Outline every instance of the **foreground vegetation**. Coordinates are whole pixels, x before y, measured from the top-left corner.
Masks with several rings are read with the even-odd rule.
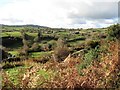
[[[119,58],[120,34],[120,25],[116,24],[111,26],[107,28],[95,29],[60,29],[56,29],[45,27],[38,27],[38,26],[33,28],[27,26],[26,28],[20,27],[12,27],[4,26],[2,34],[3,43],[2,48],[3,59],[1,63],[3,69],[2,72],[2,88],[5,89],[9,88],[13,89],[20,88],[26,89],[24,88],[114,88],[119,89],[120,87],[120,62]],[[34,31],[31,30],[34,29]],[[16,31],[15,33],[13,32]],[[5,34],[8,33],[10,34]]]

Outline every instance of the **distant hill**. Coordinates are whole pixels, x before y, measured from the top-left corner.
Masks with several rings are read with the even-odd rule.
[[[31,24],[23,25],[8,25],[0,24],[0,26],[5,27],[27,27],[40,28],[50,28],[46,26],[35,25]]]

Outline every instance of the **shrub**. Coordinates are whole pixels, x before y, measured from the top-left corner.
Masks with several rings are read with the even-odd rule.
[[[51,59],[50,55],[45,55],[43,56],[38,59],[33,59],[33,61],[39,63],[43,63],[43,64],[50,60]]]
[[[65,41],[61,39],[58,39],[57,46],[54,51],[54,53],[57,58],[58,62],[61,62],[62,61],[69,55],[70,51],[66,45],[65,46]]]
[[[4,69],[8,69],[17,67],[22,66],[24,66],[24,64],[20,62],[16,63],[9,63],[7,62],[6,64],[1,67]]]
[[[80,40],[84,40],[87,39],[83,36],[75,38],[74,38],[70,40],[67,41],[69,42],[75,42]]]
[[[41,40],[42,36],[41,32],[39,30],[37,37],[34,38],[34,42],[39,42]]]
[[[24,46],[25,45],[29,46],[29,42],[27,40],[23,39],[22,41]]]
[[[28,35],[23,31],[21,31],[22,38],[28,40],[29,39],[29,35]]]
[[[40,47],[38,43],[34,43],[30,49],[30,51],[40,51]]]
[[[62,61],[68,56],[70,52],[68,48],[65,46],[60,48],[58,47],[56,48],[54,52],[57,57],[58,61],[58,62]]]
[[[79,34],[78,30],[76,33],[75,31],[75,34]]]
[[[113,25],[108,28],[108,37],[116,38],[116,39],[120,38],[120,25],[118,24],[114,25]]]
[[[22,43],[23,41],[23,47],[20,51],[20,55],[28,55],[28,52],[30,48],[29,49],[30,45],[30,41],[29,43],[26,39],[23,38]]]
[[[51,50],[55,49],[56,45],[56,41],[54,40],[52,40],[47,43],[49,46],[50,51]]]
[[[52,50],[52,45],[51,44],[47,44],[49,51]]]
[[[25,45],[22,47],[24,48],[19,51],[20,55],[28,55],[29,47],[26,45]]]
[[[94,49],[92,49],[88,51],[89,52],[85,54],[83,62],[78,66],[78,70],[81,75],[83,75],[81,71],[81,70],[86,68],[90,65],[91,65],[94,60],[98,60],[99,50],[97,47]]]
[[[98,40],[87,40],[86,42],[86,46],[91,48],[95,48],[96,46],[100,45],[100,41]]]
[[[104,38],[102,39],[106,38],[106,34],[103,33],[98,35],[99,38]]]
[[[77,51],[81,50],[85,48],[85,43],[84,42],[79,44],[78,44],[74,46],[74,50],[78,50]]]
[[[37,38],[36,36],[33,41],[36,42],[40,41],[39,40],[38,36]]]
[[[49,51],[50,50],[49,45],[50,44],[43,44],[41,47],[42,50],[45,51]]]

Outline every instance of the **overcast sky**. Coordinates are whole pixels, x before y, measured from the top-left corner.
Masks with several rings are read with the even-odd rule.
[[[0,0],[0,24],[14,25],[33,24],[38,25],[51,27],[66,28],[86,28],[105,27],[118,22],[118,2],[119,0],[78,0]]]

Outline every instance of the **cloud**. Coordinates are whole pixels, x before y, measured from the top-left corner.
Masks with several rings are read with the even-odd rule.
[[[22,23],[24,21],[22,20],[21,20],[13,18],[9,18],[7,19],[1,19],[1,21],[13,23]]]
[[[1,11],[0,18],[0,23],[3,24],[36,24],[44,26],[53,27],[57,27],[74,28],[78,28],[84,27],[82,28],[91,27],[95,27],[106,26],[117,22],[117,1],[119,0],[114,0],[114,3],[113,0],[106,0],[99,2],[95,0],[90,0],[93,2],[91,2],[88,0],[9,0],[9,3],[0,6],[0,13]]]
[[[96,2],[95,2],[91,5],[87,5],[87,4],[83,2],[84,3],[80,3],[83,4],[77,7],[76,6],[76,10],[71,10],[68,15],[68,18],[71,18],[73,22],[78,22],[79,24],[78,20],[84,19],[84,23],[85,21],[87,22],[88,20],[93,21],[91,20],[95,21],[96,21],[96,20],[101,22],[102,20],[102,22],[107,20],[108,21],[110,21],[112,19],[116,19],[118,16],[118,12],[117,3],[113,2],[98,2],[100,3]],[[107,22],[103,22],[105,23]]]
[[[67,9],[68,10],[67,15],[69,16],[66,16],[70,19],[71,23],[70,25],[77,26],[77,27],[81,26],[92,27],[92,26],[96,27],[103,26],[109,26],[109,25],[117,23],[118,22],[117,18],[118,20],[118,5],[117,7],[118,3],[116,2],[109,2],[106,0],[106,2],[91,2],[87,1],[83,2],[85,1],[77,2],[78,1],[76,0],[75,0],[76,2],[67,2],[63,4],[62,2],[61,5],[64,9]],[[81,24],[85,24],[86,25],[81,25]],[[58,4],[59,5],[60,7],[60,4]]]

